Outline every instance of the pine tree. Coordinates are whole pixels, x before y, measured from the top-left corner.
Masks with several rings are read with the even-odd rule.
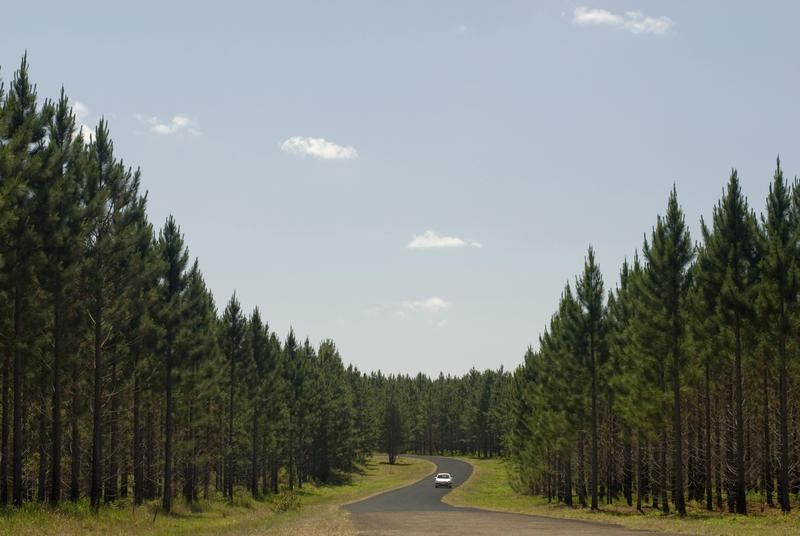
[[[667,327],[663,347],[668,349],[671,360],[672,391],[673,401],[672,421],[673,433],[672,450],[673,502],[680,515],[685,515],[685,510],[682,445],[683,445],[680,389],[681,385],[680,372],[682,365],[682,342],[684,331],[684,303],[688,285],[688,267],[693,255],[690,237],[686,227],[683,214],[678,205],[676,191],[674,186],[668,201],[667,213],[663,220],[660,216],[652,233],[652,244],[645,243],[643,249],[644,256],[647,263],[646,292],[649,314],[666,316],[661,323]]]
[[[235,398],[237,381],[237,368],[244,358],[246,350],[246,339],[247,322],[242,313],[240,304],[234,292],[226,307],[222,321],[222,349],[228,362],[229,383],[228,388],[228,412],[227,435],[225,449],[225,464],[224,473],[225,481],[223,487],[224,494],[229,501],[233,500],[234,477],[236,469],[234,448],[235,444],[234,417],[236,410]]]
[[[756,238],[756,220],[741,192],[737,172],[733,169],[725,194],[713,211],[713,225],[711,230],[702,222],[704,245],[703,255],[698,258],[703,284],[711,286],[718,295],[716,305],[721,323],[732,330],[733,340],[733,374],[731,380],[731,396],[735,419],[734,428],[735,440],[734,467],[735,473],[732,491],[733,504],[737,513],[746,514],[747,510],[745,491],[743,390],[742,383],[742,366],[744,350],[742,344],[746,322],[751,317],[756,288],[758,257]]]
[[[779,502],[783,512],[790,512],[789,489],[789,446],[790,440],[788,430],[788,342],[791,332],[791,318],[798,308],[797,296],[800,289],[797,272],[800,255],[798,248],[798,233],[800,229],[800,205],[792,206],[792,193],[784,178],[779,158],[767,199],[767,218],[762,217],[763,238],[765,254],[761,261],[760,312],[768,320],[762,323],[769,333],[770,347],[774,349],[778,357],[779,391],[779,435],[780,439],[779,490]],[[768,466],[765,470],[765,479],[772,479],[771,471]],[[765,425],[766,440],[770,439]]]
[[[172,216],[169,216],[159,236],[159,248],[165,270],[161,277],[161,290],[162,308],[161,321],[164,327],[165,336],[164,347],[165,355],[164,366],[166,399],[165,418],[164,483],[162,508],[167,512],[171,511],[172,492],[173,434],[174,430],[173,419],[174,415],[173,386],[173,369],[179,366],[180,356],[176,355],[176,344],[182,327],[184,302],[183,295],[186,285],[186,266],[189,258],[180,229]]]
[[[22,469],[23,461],[23,423],[25,419],[22,394],[25,363],[32,363],[32,342],[27,325],[29,321],[27,315],[32,312],[32,295],[36,290],[34,279],[35,267],[42,262],[40,250],[37,243],[39,238],[30,222],[35,206],[33,181],[43,171],[46,130],[52,109],[48,104],[40,110],[37,104],[36,87],[29,82],[27,56],[25,55],[12,81],[8,95],[3,104],[3,144],[0,153],[0,177],[3,181],[2,188],[10,220],[3,238],[6,245],[5,266],[5,283],[12,305],[12,319],[11,338],[13,361],[13,424],[12,489],[13,503],[18,506],[22,505],[23,495]],[[7,406],[7,388],[4,381],[4,413]],[[4,442],[7,435],[7,424],[4,418],[3,432]],[[8,361],[3,374],[8,379]]]
[[[113,331],[114,323],[120,321],[115,315],[115,304],[109,297],[114,287],[123,287],[122,281],[131,276],[127,262],[130,251],[130,235],[132,226],[140,212],[136,204],[138,199],[139,175],[125,169],[122,163],[115,160],[106,122],[101,120],[95,132],[95,141],[90,144],[84,193],[88,220],[88,232],[86,257],[83,266],[83,279],[90,302],[88,306],[89,320],[93,330],[93,351],[94,361],[91,484],[90,501],[93,508],[98,508],[103,488],[103,424],[102,409],[105,368],[104,349]]]
[[[590,484],[591,506],[592,511],[598,509],[597,493],[598,479],[598,427],[597,396],[599,377],[599,370],[603,362],[604,327],[605,313],[603,301],[603,285],[602,276],[598,267],[595,262],[594,250],[590,245],[585,263],[583,275],[577,279],[576,285],[578,298],[581,308],[581,326],[583,335],[587,342],[586,346],[588,359],[587,366],[590,376],[591,426],[591,467]]]
[[[73,292],[80,260],[81,241],[84,237],[84,216],[80,201],[80,191],[83,186],[84,156],[83,146],[79,139],[74,138],[75,120],[63,88],[51,116],[49,127],[49,142],[46,149],[46,169],[35,182],[37,203],[35,227],[39,230],[43,252],[49,261],[41,265],[38,278],[52,303],[52,346],[53,350],[52,371],[52,459],[51,482],[49,500],[55,506],[61,498],[61,468],[63,429],[61,418],[62,406],[62,370],[65,357],[65,327],[68,307],[76,298]]]

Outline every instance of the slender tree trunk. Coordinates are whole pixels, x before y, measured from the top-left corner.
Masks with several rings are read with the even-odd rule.
[[[279,464],[277,459],[273,459],[271,466],[271,471],[270,482],[273,494],[277,494],[279,490]]]
[[[61,469],[62,441],[61,400],[62,396],[61,373],[63,326],[61,276],[60,271],[56,275],[54,302],[54,327],[53,331],[54,337],[52,418],[52,429],[53,433],[51,483],[49,501],[52,506],[57,505],[61,497]]]
[[[289,467],[288,476],[290,492],[294,490],[294,462],[293,427],[291,414],[290,412],[289,419],[289,442],[288,449],[289,459],[288,463]]]
[[[643,501],[645,493],[645,477],[644,458],[646,450],[646,446],[642,445],[642,441],[640,439],[637,443],[637,499],[636,507],[638,512],[643,512]]]
[[[598,510],[597,488],[598,482],[598,441],[597,418],[597,366],[594,345],[594,333],[590,338],[590,348],[592,368],[591,372],[592,376],[591,381],[591,470],[590,480],[591,510]]]
[[[579,421],[579,429],[580,427],[578,442],[578,483],[577,487],[579,502],[582,507],[586,507],[585,467],[585,455],[584,450],[585,433],[583,429],[583,421],[582,417]]]
[[[693,408],[690,408],[688,412],[687,432],[688,456],[686,480],[687,478],[688,493],[686,499],[688,502],[701,499],[700,494],[698,480],[698,461],[697,456],[698,450],[695,444],[695,413]]]
[[[151,499],[155,498],[156,494],[154,477],[155,477],[154,459],[155,449],[153,407],[149,407],[146,418],[146,425],[145,435],[146,447],[144,451],[144,474],[143,478],[144,488],[144,495],[146,499]]]
[[[710,385],[710,378],[709,363],[706,361],[704,366],[705,370],[705,461],[705,477],[706,499],[706,508],[709,512],[713,510],[712,469],[711,434],[711,418]]]
[[[715,435],[717,451],[717,459],[714,465],[716,476],[715,480],[717,509],[721,511],[723,510],[723,499],[722,495],[723,483],[723,467],[725,456],[723,449],[721,423],[722,416],[718,414],[715,420]]]
[[[42,406],[38,417],[39,425],[39,461],[37,487],[37,501],[42,504],[46,498],[47,468],[48,463],[46,455],[47,451],[47,435],[46,404],[47,398],[45,386],[47,381],[42,381],[43,390],[41,394],[41,402]]]
[[[736,474],[737,470],[736,459],[736,441],[735,402],[734,385],[735,379],[731,378],[729,382],[728,404],[727,434],[726,449],[727,459],[725,479],[726,479],[727,505],[729,513],[734,513],[736,510]]]
[[[632,506],[633,502],[633,452],[630,426],[625,422],[623,430],[624,441],[623,460],[623,492],[628,506]]]
[[[164,465],[164,488],[162,506],[166,513],[171,511],[172,486],[172,412],[173,414],[171,363],[171,349],[169,349],[166,367],[166,404],[165,427],[165,448],[164,452],[165,456]]]
[[[789,497],[789,448],[790,438],[788,430],[788,424],[787,367],[786,340],[784,331],[782,329],[779,339],[779,351],[780,355],[779,376],[779,416],[780,450],[779,489],[779,501],[781,505],[781,510],[785,513],[790,512],[791,508]]]
[[[763,411],[762,415],[763,421],[763,439],[764,443],[763,462],[763,468],[764,490],[766,502],[770,507],[774,506],[773,497],[773,474],[771,460],[772,455],[770,425],[769,396],[769,368],[765,362],[763,369]]]
[[[110,364],[111,380],[111,394],[110,445],[108,457],[109,459],[109,473],[106,480],[105,502],[112,502],[116,500],[118,495],[118,478],[119,474],[118,463],[119,403],[119,398],[116,369],[117,369],[117,358],[112,351],[112,358]]]
[[[673,500],[678,513],[682,516],[686,514],[684,494],[683,457],[680,386],[679,369],[680,365],[679,328],[678,310],[676,305],[673,315],[672,358],[673,416]]]
[[[10,397],[11,360],[6,353],[3,360],[2,401],[2,445],[0,448],[0,504],[4,505],[8,504],[9,497],[8,490],[9,442],[9,419]]]
[[[133,486],[134,504],[138,506],[142,504],[143,500],[143,484],[142,443],[140,420],[140,410],[141,402],[140,383],[138,365],[140,351],[138,345],[133,350],[133,373],[134,377],[133,398],[133,480],[134,478]]]
[[[256,400],[256,404],[253,410],[252,435],[252,446],[251,469],[251,492],[254,498],[258,498],[258,446],[257,442],[258,436],[258,404]]]
[[[658,452],[659,448],[659,443],[658,441],[653,445],[649,445],[648,459],[649,475],[650,489],[653,509],[659,509],[660,487],[661,483]]]
[[[99,506],[102,490],[102,380],[103,376],[102,359],[102,323],[103,301],[102,289],[97,287],[95,299],[94,324],[94,374],[93,397],[93,424],[91,481],[90,500],[91,506],[96,510]]]
[[[78,396],[77,379],[73,384],[71,407],[71,449],[71,467],[70,500],[77,503],[80,497],[80,437],[78,413]]]
[[[185,435],[187,441],[191,448],[189,458],[186,463],[185,467],[184,484],[184,488],[183,492],[185,500],[190,504],[196,497],[196,474],[195,463],[197,451],[195,441],[195,437],[193,425],[193,401],[190,400],[188,409],[187,428]],[[194,377],[194,371],[191,376]]]
[[[659,486],[661,494],[662,512],[666,514],[669,513],[668,488],[667,485],[667,450],[668,440],[666,431],[662,431],[659,449],[660,460],[659,461]]]
[[[572,481],[572,471],[571,460],[569,456],[565,459],[564,494],[564,498],[566,506],[573,506]]]
[[[735,397],[736,435],[736,473],[735,492],[736,512],[740,514],[747,514],[747,509],[745,489],[744,434],[743,402],[742,383],[742,357],[741,334],[741,322],[737,312],[735,320]]]
[[[22,287],[17,283],[14,294],[14,397],[13,424],[14,431],[13,438],[12,493],[14,506],[21,506],[23,500],[22,477],[22,451],[23,447],[22,436],[23,413],[22,400],[22,383],[23,375],[22,352],[22,329],[21,325],[22,303]]]
[[[226,488],[226,493],[231,502],[233,499],[233,447],[233,424],[234,402],[235,363],[232,350],[230,358],[230,375],[228,429],[228,433],[226,453],[226,460],[228,485]]]
[[[129,472],[126,456],[123,452],[121,462],[120,481],[119,494],[120,498],[125,499],[128,495],[128,480]]]

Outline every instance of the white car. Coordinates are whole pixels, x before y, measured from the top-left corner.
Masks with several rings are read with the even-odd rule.
[[[438,473],[435,478],[435,488],[441,487],[445,487],[452,488],[452,476],[448,473]]]

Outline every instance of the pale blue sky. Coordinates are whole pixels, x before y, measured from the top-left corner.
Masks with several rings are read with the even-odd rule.
[[[315,342],[334,338],[345,360],[364,370],[463,374],[470,368],[516,367],[555,311],[562,286],[580,271],[588,244],[593,244],[608,285],[614,286],[622,259],[631,256],[666,205],[673,181],[696,240],[700,215],[709,216],[734,166],[753,207],[761,212],[778,152],[789,177],[800,173],[800,59],[797,33],[800,5],[794,2],[427,2],[79,2],[3,3],[0,37],[0,75],[8,82],[26,48],[40,96],[56,97],[62,83],[71,99],[82,104],[82,122],[93,127],[101,115],[108,117],[117,155],[142,170],[151,219],[158,228],[173,213],[221,309],[235,290],[247,311],[258,305],[274,330],[284,337],[290,327]],[[448,248],[409,248],[438,237],[458,238]]]

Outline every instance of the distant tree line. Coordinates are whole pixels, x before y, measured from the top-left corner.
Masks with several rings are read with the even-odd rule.
[[[471,452],[492,455],[500,452],[502,432],[496,406],[511,378],[507,372],[472,372],[463,378],[366,374],[351,366],[345,367],[334,342],[326,339],[317,347],[290,332],[283,340],[267,325],[258,308],[247,314],[234,293],[220,314],[196,260],[191,261],[181,230],[171,216],[157,232],[146,215],[147,194],[140,189],[140,174],[116,156],[107,123],[102,119],[89,141],[81,135],[63,88],[58,100],[40,102],[24,57],[7,90],[0,82],[0,361],[2,368],[0,467],[0,505],[89,499],[93,507],[125,499],[136,504],[158,500],[168,512],[178,496],[188,503],[217,495],[232,500],[235,493],[248,492],[257,497],[315,482],[332,482],[376,451],[389,452],[392,460],[407,449],[435,453]]]
[[[622,263],[619,286],[606,294],[594,252],[590,246],[582,273],[564,288],[558,307],[540,340],[538,350],[529,349],[522,365],[514,372],[506,440],[522,489],[571,505],[575,501],[596,510],[602,498],[607,503],[619,500],[638,506],[685,513],[688,500],[708,509],[746,514],[751,501],[791,511],[791,495],[800,492],[800,398],[796,395],[800,382],[800,184],[786,181],[778,161],[766,200],[766,211],[757,217],[742,193],[735,169],[709,223],[701,219],[702,240],[693,244],[673,187],[664,216],[659,216],[631,263]]]

